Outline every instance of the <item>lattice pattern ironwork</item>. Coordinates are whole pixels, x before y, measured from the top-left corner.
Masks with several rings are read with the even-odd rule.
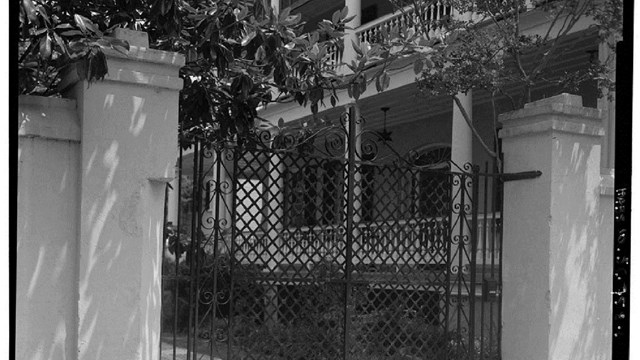
[[[192,194],[175,230],[167,245],[174,258],[164,265],[165,314],[163,342],[172,345],[163,351],[163,358],[212,359],[499,359],[501,218],[497,211],[500,188],[487,167],[483,171],[468,164],[461,169],[450,163],[434,168],[425,163],[397,160],[386,142],[364,133],[350,138],[344,122],[301,137],[263,135],[256,140],[238,144],[192,145],[190,188],[177,190]]]

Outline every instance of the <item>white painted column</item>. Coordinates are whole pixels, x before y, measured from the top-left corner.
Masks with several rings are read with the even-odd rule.
[[[347,17],[356,16],[347,25],[353,29],[351,30],[347,29],[343,38],[344,44],[344,50],[342,58],[342,63],[351,63],[351,61],[356,59],[356,52],[353,48],[353,43],[359,44],[359,40],[356,34],[356,30],[361,24],[361,0],[345,0],[345,5],[348,9],[348,13]],[[344,72],[351,71],[346,66],[339,68],[339,72]]]
[[[451,160],[462,169],[466,163],[472,163],[473,159],[473,133],[471,128],[466,122],[458,105],[453,101],[452,119],[451,152]],[[472,89],[465,93],[460,93],[456,95],[469,118],[473,124],[473,98]],[[466,21],[471,20],[472,12],[467,12],[466,14],[457,14]],[[456,171],[455,167],[451,170]]]
[[[81,178],[79,183],[80,203],[78,214],[80,223],[78,251],[79,255],[78,273],[77,360],[99,359],[159,359],[161,296],[161,266],[165,184],[173,179],[177,150],[178,97],[182,84],[178,71],[184,63],[184,57],[178,54],[148,49],[147,34],[120,29],[115,36],[125,36],[132,46],[127,55],[104,49],[110,70],[104,81],[96,81],[89,86],[86,80],[79,80],[72,71],[64,82],[71,88],[67,94],[76,99],[81,126]]]
[[[470,127],[465,120],[460,109],[454,100],[452,109],[451,158],[452,161],[461,168],[467,163],[472,163],[473,133]],[[471,89],[465,94],[458,94],[457,96],[465,111],[468,115],[470,119],[473,119],[472,105],[473,99]],[[456,171],[455,167],[451,170]]]
[[[280,0],[270,0],[270,3],[273,10],[276,15],[280,13]]]
[[[504,186],[502,337],[502,358],[512,360],[562,360],[611,359],[611,303],[613,243],[613,233],[601,234],[604,223],[603,214],[612,215],[611,203],[601,203],[600,153],[603,130],[599,110],[582,107],[582,99],[578,96],[563,94],[525,105],[524,109],[499,116],[504,126],[500,133],[503,143],[505,173],[538,170],[543,174],[539,178],[507,182]]]

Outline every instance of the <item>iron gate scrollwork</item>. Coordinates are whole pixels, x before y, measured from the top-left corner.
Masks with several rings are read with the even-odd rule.
[[[356,134],[357,122],[345,116],[336,124],[328,124],[319,129],[277,134],[262,132],[249,139],[215,143],[196,141],[181,148],[180,164],[177,223],[168,224],[163,275],[163,316],[162,359],[177,359],[499,359],[501,282],[501,189],[493,167],[458,166],[447,159],[428,162],[418,156],[402,156],[383,138],[369,130]]]

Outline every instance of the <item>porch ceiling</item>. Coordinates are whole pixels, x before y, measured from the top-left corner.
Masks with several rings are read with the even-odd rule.
[[[419,119],[426,119],[436,114],[441,113],[450,112],[452,107],[452,101],[445,97],[426,97],[420,94],[415,84],[408,84],[408,85],[358,100],[361,110],[361,114],[365,120],[365,125],[367,129],[375,129],[382,128],[384,115],[381,109],[383,107],[389,107],[387,114],[387,126],[393,126],[415,121]],[[339,106],[334,108],[330,108],[319,113],[318,117],[333,121],[337,121],[345,110],[343,106]],[[286,125],[293,127],[299,127],[302,123],[312,120],[312,115],[310,114],[298,120],[290,122]]]
[[[387,113],[387,126],[394,126],[413,122],[422,119],[426,120],[434,116],[452,112],[453,104],[451,98],[444,96],[437,97],[427,96],[420,93],[415,83],[410,83],[400,87],[357,100],[361,108],[361,114],[365,119],[367,129],[378,129],[383,127],[383,114],[380,107],[389,107],[390,109]],[[598,49],[597,34],[593,31],[585,31],[567,36],[563,41],[557,57],[549,64],[553,71],[547,72],[547,78],[556,78],[562,74],[574,72],[588,64],[592,52]],[[341,113],[345,111],[345,107],[339,106],[319,112],[319,117],[335,121],[339,118]],[[486,91],[475,91],[473,96],[474,107],[491,101],[491,94]],[[532,90],[542,96],[549,95],[557,89],[552,85],[540,85]],[[523,60],[524,69],[531,69],[537,60],[534,56],[525,56]],[[309,114],[296,121],[289,122],[288,126],[295,127],[311,120],[313,115]],[[515,86],[507,86],[506,91],[514,95],[518,93]],[[497,97],[496,101],[506,101],[506,97]],[[408,67],[413,66],[410,61]],[[597,51],[594,56],[597,60]]]

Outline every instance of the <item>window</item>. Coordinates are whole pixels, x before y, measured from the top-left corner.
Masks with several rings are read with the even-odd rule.
[[[325,161],[315,164],[310,164],[295,168],[288,169],[285,173],[285,226],[291,227],[298,226],[311,226],[336,224],[340,222],[343,209],[343,180],[343,164],[338,160]]]
[[[413,201],[413,212],[414,216],[421,218],[445,216],[449,209],[451,197],[451,184],[449,172],[450,168],[448,161],[451,155],[451,148],[447,145],[440,146],[430,146],[416,153],[413,161],[413,165],[425,169],[417,171],[414,181],[415,197]]]

